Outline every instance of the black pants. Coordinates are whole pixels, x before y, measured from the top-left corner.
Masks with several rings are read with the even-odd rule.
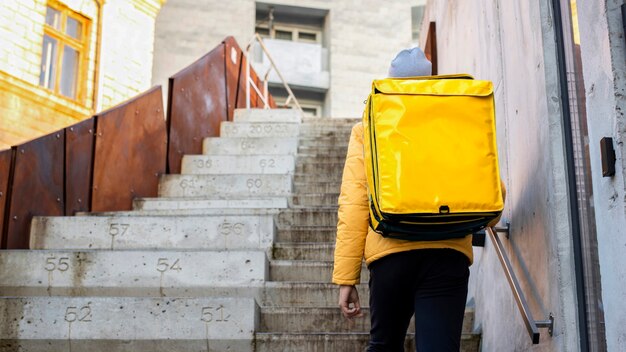
[[[370,264],[370,302],[371,328],[368,352],[382,351],[389,352],[404,351],[404,343],[411,316],[415,313],[415,333],[416,351],[425,352],[459,351],[468,286],[469,273],[467,257],[460,252],[450,249],[422,249],[397,253],[386,256]]]

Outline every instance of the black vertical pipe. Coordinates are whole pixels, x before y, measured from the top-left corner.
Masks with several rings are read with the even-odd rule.
[[[555,28],[556,50],[559,79],[564,141],[564,145],[566,156],[566,167],[569,203],[569,209],[571,220],[576,286],[578,325],[581,352],[589,351],[588,333],[587,328],[588,323],[586,298],[584,291],[585,284],[583,271],[580,218],[578,203],[574,153],[573,146],[572,125],[570,113],[568,85],[565,56],[564,31],[562,19],[561,4],[561,0],[552,0],[552,4]]]

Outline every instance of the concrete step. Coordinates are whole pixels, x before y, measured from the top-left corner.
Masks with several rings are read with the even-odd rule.
[[[256,352],[285,351],[295,352],[324,351],[361,352],[366,349],[369,339],[369,333],[340,333],[332,332],[303,334],[256,332],[255,339]],[[461,347],[460,352],[478,352],[480,349],[480,335],[476,334],[463,334],[461,340]],[[414,340],[414,334],[408,334],[405,343],[405,351],[415,351]]]
[[[301,123],[302,119],[302,111],[295,109],[235,109],[233,121],[238,122],[254,122],[277,123]]]
[[[197,209],[163,209],[143,210],[123,211],[101,212],[93,212],[89,213],[85,212],[77,213],[76,216],[83,216],[115,217],[119,217],[123,218],[128,217],[144,217],[148,216],[152,217],[161,216],[169,217],[180,216],[224,216],[228,215],[243,216],[272,215],[278,215],[282,209],[268,208],[199,208]]]
[[[211,351],[254,351],[252,342],[258,312],[258,308],[253,299],[231,298],[139,298],[105,297],[25,297],[21,298],[0,298],[0,311],[4,312],[0,325],[0,350],[5,351],[196,351],[207,351],[209,345]]]
[[[299,135],[299,147],[312,147],[335,148],[347,148],[349,143],[350,133],[343,133],[339,134],[333,133],[317,133],[315,134],[303,134]],[[322,143],[309,143],[314,141],[320,142]],[[308,142],[303,144],[302,142]]]
[[[164,294],[181,297],[239,297],[254,298],[259,305],[266,307],[307,307],[314,308],[331,307],[337,309],[337,302],[339,289],[337,285],[330,283],[300,282],[277,282],[267,281],[262,285],[232,286],[198,286],[183,288],[172,287],[163,291]],[[108,296],[119,297],[121,293],[116,294],[115,290],[96,290],[63,288],[57,287],[52,291],[54,296],[60,294],[80,297],[99,296],[104,297]],[[27,290],[22,287],[2,287],[3,296],[50,296],[46,287]],[[139,290],[133,293],[127,288],[124,293],[131,294],[136,297],[162,297],[161,292],[157,290]],[[360,300],[366,304],[369,300],[369,293],[367,283],[357,285]]]
[[[341,182],[293,182],[293,193],[296,194],[339,194],[341,187]]]
[[[227,121],[221,123],[220,128],[220,136],[223,137],[295,137],[299,136],[299,124],[289,123],[263,123],[241,122],[225,122]]]
[[[300,137],[317,137],[330,138],[345,139],[346,141],[350,140],[350,136],[352,128],[338,128],[334,126],[311,126],[302,125],[300,128]]]
[[[343,156],[346,156],[348,148],[347,149],[347,142],[345,146],[335,145],[326,145],[308,146],[304,146],[299,144],[297,149],[298,153],[307,154],[314,154],[333,153],[340,154],[336,156],[342,156],[341,153],[343,153]],[[306,137],[301,137],[298,141],[311,140],[313,138]]]
[[[80,251],[38,250],[0,250],[0,296],[42,295],[59,295],[140,296],[172,296],[185,295],[187,290],[199,292],[212,287],[248,287],[262,284],[268,276],[266,255],[264,251],[181,251],[168,250],[148,251],[106,251],[98,250]]]
[[[308,260],[329,261],[333,261],[334,249],[334,242],[313,242],[309,243],[303,242],[304,243],[292,242],[283,242],[281,243],[275,243],[273,249],[273,259],[278,260]]]
[[[305,164],[300,164],[296,165],[295,170],[296,173],[316,175],[322,174],[340,178],[343,173],[344,163],[309,163]]]
[[[336,224],[332,226],[294,226],[278,227],[276,230],[275,241],[278,242],[330,242],[335,243],[337,229]]]
[[[296,282],[330,282],[332,278],[333,265],[333,261],[316,261],[294,260],[274,260],[270,262],[269,280],[273,281]],[[369,272],[364,265],[361,271],[361,282],[367,282],[369,279]]]
[[[315,163],[327,163],[344,164],[346,155],[335,156],[327,155],[320,154],[311,156],[306,156],[299,153],[296,158],[296,166],[304,164]]]
[[[203,154],[212,155],[291,155],[296,154],[298,142],[297,138],[247,138],[208,137],[203,140]]]
[[[297,153],[298,157],[322,157],[326,156],[330,157],[345,158],[347,154],[347,148],[319,148],[299,147]]]
[[[338,149],[343,149],[347,150],[350,138],[350,134],[332,134],[319,134],[317,135],[313,134],[307,135],[301,134],[299,138],[299,147],[320,147]]]
[[[277,217],[277,226],[281,227],[294,226],[337,226],[337,210],[335,206],[331,208],[319,208],[285,209],[280,212]]]
[[[309,124],[305,123],[300,126],[300,136],[311,136],[313,135],[329,137],[332,136],[341,136],[350,135],[353,126],[346,125],[344,126],[333,125],[315,124]]]
[[[362,308],[363,317],[355,317],[351,322],[343,317],[338,307],[261,307],[260,316],[260,322],[257,332],[279,332],[300,333],[331,332],[369,332],[370,328],[370,321],[369,308],[365,307]]]
[[[291,202],[291,206],[296,207],[324,207],[337,206],[338,202],[339,193],[314,194],[302,193],[297,193],[292,197]]]
[[[320,145],[303,145],[299,143],[297,149],[299,153],[305,153],[318,154],[324,152],[324,151],[329,152],[336,152],[343,151],[347,152],[348,148],[348,144],[349,140],[345,141],[345,145],[334,145],[330,144],[326,145],[318,144]],[[316,138],[309,136],[300,136],[299,142],[304,141],[311,141]]]
[[[293,175],[293,181],[296,182],[336,182],[340,183],[342,180],[343,169],[341,173],[325,174],[311,174],[298,172]]]
[[[313,124],[318,125],[322,124],[342,126],[352,126],[357,123],[362,121],[362,117],[352,117],[330,118],[308,117],[303,117],[302,122],[304,124]]]
[[[370,311],[368,307],[362,307],[363,316],[354,318],[350,321],[344,318],[337,307],[310,308],[304,307],[261,307],[260,316],[260,322],[257,332],[278,332],[301,333],[330,332],[363,332],[365,333],[370,331]],[[474,313],[474,308],[466,308],[463,324],[463,333],[469,334],[473,333]],[[413,318],[407,330],[411,332],[415,330]]]
[[[293,156],[289,155],[184,155],[182,161],[181,174],[208,174],[212,175],[225,174],[289,174],[293,173],[295,166],[295,161]]]
[[[223,197],[241,198],[243,196],[251,196],[255,197],[262,196],[286,196],[290,195],[292,188],[292,182],[291,175],[267,175],[255,174],[241,175],[162,175],[159,184],[159,197],[214,197],[218,196]]]
[[[343,139],[347,141],[349,140],[351,133],[351,129],[339,129],[333,126],[320,126],[308,127],[303,124],[300,128],[300,137],[315,137],[332,138]]]
[[[265,288],[262,295],[258,300],[259,305],[265,307],[310,307],[314,308],[327,307],[337,308],[339,289],[337,285],[330,283],[290,282],[275,282],[269,281],[265,283]],[[357,284],[357,288],[361,302],[369,302],[369,292],[367,284]]]
[[[274,235],[274,220],[272,215],[242,216],[217,215],[215,216],[154,216],[99,217],[95,216],[71,217],[34,217],[31,226],[30,249],[158,249],[162,248],[175,249],[270,249]]]
[[[164,210],[187,209],[219,209],[266,208],[288,208],[288,198],[284,197],[270,197],[251,199],[232,199],[229,197],[221,198],[138,198],[133,200],[133,210]]]
[[[349,139],[344,136],[336,137],[322,137],[304,136],[299,137],[299,147],[309,147],[316,148],[320,147],[331,148],[342,148],[347,150]]]

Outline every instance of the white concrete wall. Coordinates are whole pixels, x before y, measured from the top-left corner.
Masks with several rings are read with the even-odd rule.
[[[156,17],[161,5],[161,0],[107,0],[103,8],[103,20],[100,77],[99,105],[96,110],[100,111],[120,103],[150,88],[152,84],[152,71],[154,32]]]
[[[255,15],[255,2],[250,0],[223,1],[219,0],[168,0],[163,6],[156,20],[156,31],[154,45],[154,57],[152,83],[161,85],[167,90],[169,77],[192,63],[221,43],[222,40],[228,36],[234,36],[240,46],[244,49],[254,33]]]
[[[402,0],[393,0],[385,1],[383,6],[380,1],[334,1],[329,16],[331,37],[330,48],[331,93],[330,113],[332,117],[360,117],[364,106],[363,102],[371,90],[371,81],[377,78],[386,77],[390,62],[400,50],[410,46],[411,38],[411,12],[410,7],[415,4]]]
[[[624,115],[626,111],[626,44],[623,33],[620,6],[624,2],[616,0],[587,0],[578,2],[578,9],[584,78],[586,85],[586,99],[594,199],[602,291],[607,347],[609,351],[626,351],[626,257],[624,253],[626,249],[626,162],[623,158],[626,154],[626,119]],[[613,137],[616,153],[616,175],[612,177],[602,177],[602,172],[599,143],[602,137]]]
[[[328,10],[324,31],[326,36],[323,40],[324,46],[329,49],[330,88],[327,94],[325,115],[333,117],[360,117],[363,109],[363,102],[369,93],[372,79],[386,76],[388,65],[398,51],[411,45],[411,7],[419,4],[402,0],[388,0],[383,3],[372,0],[359,1],[355,0],[332,1],[328,0],[275,0],[270,3]],[[243,0],[225,2],[214,0],[167,0],[157,19],[153,84],[164,84],[169,76],[188,65],[218,44],[226,36],[233,35],[244,48],[254,32],[255,12],[255,1]]]
[[[508,190],[503,222],[511,221],[511,239],[502,238],[536,320],[545,319],[551,311],[556,320],[554,337],[550,337],[543,328],[540,345],[533,347],[492,244],[488,241],[474,265],[471,281],[476,308],[476,324],[482,328],[482,350],[487,351],[524,351],[528,350],[553,351],[578,351],[578,342],[575,288],[570,231],[562,133],[553,28],[550,9],[541,2],[484,0],[468,2],[448,0],[429,0],[423,27],[427,26],[428,21],[436,21],[440,74],[463,72],[471,73],[478,79],[493,80],[495,89],[500,169]],[[424,43],[427,30],[423,28],[420,42]]]

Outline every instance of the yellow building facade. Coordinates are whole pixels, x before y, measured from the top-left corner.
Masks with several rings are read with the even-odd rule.
[[[0,2],[0,151],[90,117],[95,112],[109,108],[149,88],[151,84],[155,19],[164,0],[12,0]]]

